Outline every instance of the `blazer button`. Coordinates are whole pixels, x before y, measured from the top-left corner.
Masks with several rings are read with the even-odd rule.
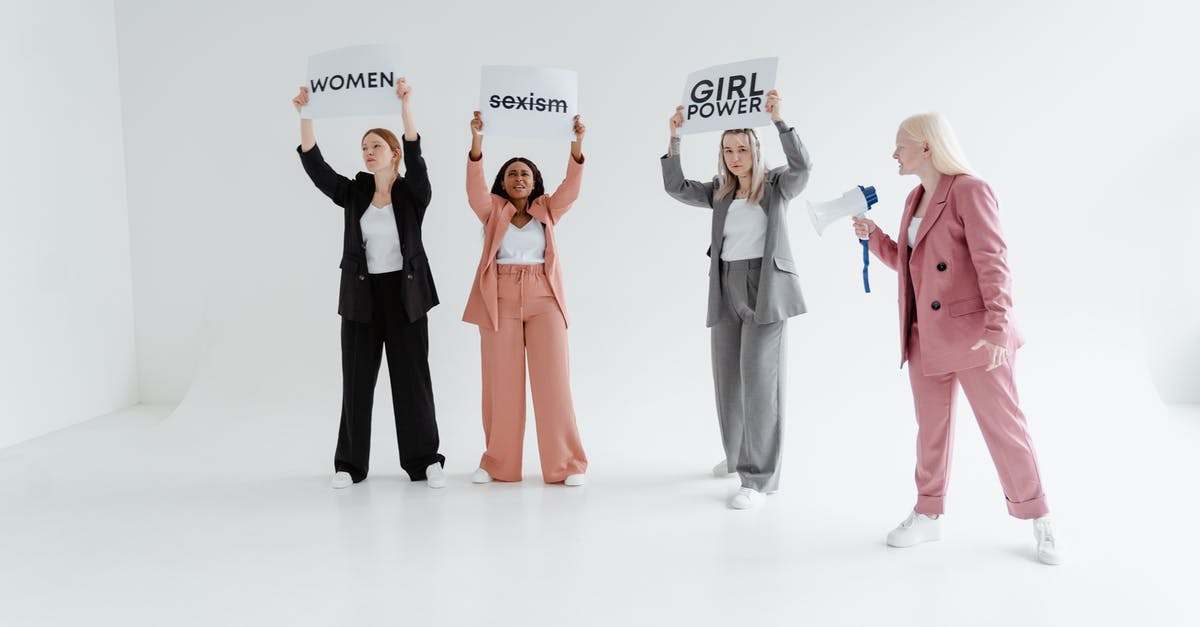
[[[940,310],[941,306],[941,302],[934,300],[931,304],[931,309],[935,311]]]
[[[365,276],[361,274],[357,276],[358,280],[363,281],[361,280],[365,280]]]
[[[939,262],[936,267],[938,271],[945,271],[947,268],[947,264],[944,262]]]
[[[411,274],[407,274],[407,279],[412,279],[413,277],[413,275]]]

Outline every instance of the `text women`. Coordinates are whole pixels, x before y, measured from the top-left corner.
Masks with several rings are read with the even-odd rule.
[[[310,80],[310,89],[314,93],[323,91],[327,88],[336,91],[344,89],[363,88],[379,88],[385,86],[395,89],[395,81],[393,72],[369,72],[364,73],[328,76],[321,79]]]

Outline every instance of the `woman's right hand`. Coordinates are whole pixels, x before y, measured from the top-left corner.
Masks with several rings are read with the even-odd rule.
[[[474,117],[470,122],[470,126],[473,136],[479,136],[482,134],[483,124],[480,111],[474,111]]]
[[[852,219],[854,223],[855,234],[861,241],[869,238],[870,233],[876,229],[877,225],[870,219],[853,216]]]
[[[308,87],[301,86],[298,95],[291,100],[298,113],[300,113],[303,107],[308,104],[309,100]]]
[[[684,107],[681,105],[676,107],[675,113],[669,118],[670,137],[677,137],[678,135],[677,131],[684,123],[683,111]]]

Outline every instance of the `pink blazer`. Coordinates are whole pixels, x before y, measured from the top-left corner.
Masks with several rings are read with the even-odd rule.
[[[482,159],[471,161],[468,157],[466,186],[469,204],[484,225],[485,237],[482,254],[463,317],[464,321],[498,331],[497,277],[496,258],[501,242],[517,209],[506,199],[490,192],[490,186],[484,175]],[[528,211],[532,217],[543,224],[546,242],[544,269],[554,296],[565,321],[567,320],[561,272],[554,236],[554,227],[575,201],[580,191],[583,164],[569,156],[565,178],[553,193],[548,193],[535,199]]]
[[[908,242],[908,228],[924,190],[919,184],[907,197],[897,242],[877,228],[870,234],[869,245],[875,256],[898,273],[901,335],[901,367],[906,362],[911,314],[907,281],[911,273],[924,374],[933,375],[979,367],[988,364],[987,350],[969,350],[978,340],[983,339],[1014,351],[1024,342],[1011,319],[1011,281],[995,195],[987,182],[972,176],[942,174],[913,242]]]

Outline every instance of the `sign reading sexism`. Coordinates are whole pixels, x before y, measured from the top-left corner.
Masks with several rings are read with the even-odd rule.
[[[764,126],[771,124],[770,114],[765,111],[766,93],[775,87],[778,57],[769,57],[710,67],[690,74],[686,80],[682,103],[684,107],[684,123],[679,132],[692,133]]]
[[[480,108],[485,134],[515,136],[550,140],[574,139],[574,118],[578,109],[578,76],[576,71],[526,66],[481,66]]]
[[[309,91],[309,103],[304,107],[302,115],[307,118],[320,118],[369,115],[398,115],[401,111],[401,103],[396,94],[396,83],[402,75],[400,47],[393,45],[361,45],[328,51],[309,57],[306,84]]]

